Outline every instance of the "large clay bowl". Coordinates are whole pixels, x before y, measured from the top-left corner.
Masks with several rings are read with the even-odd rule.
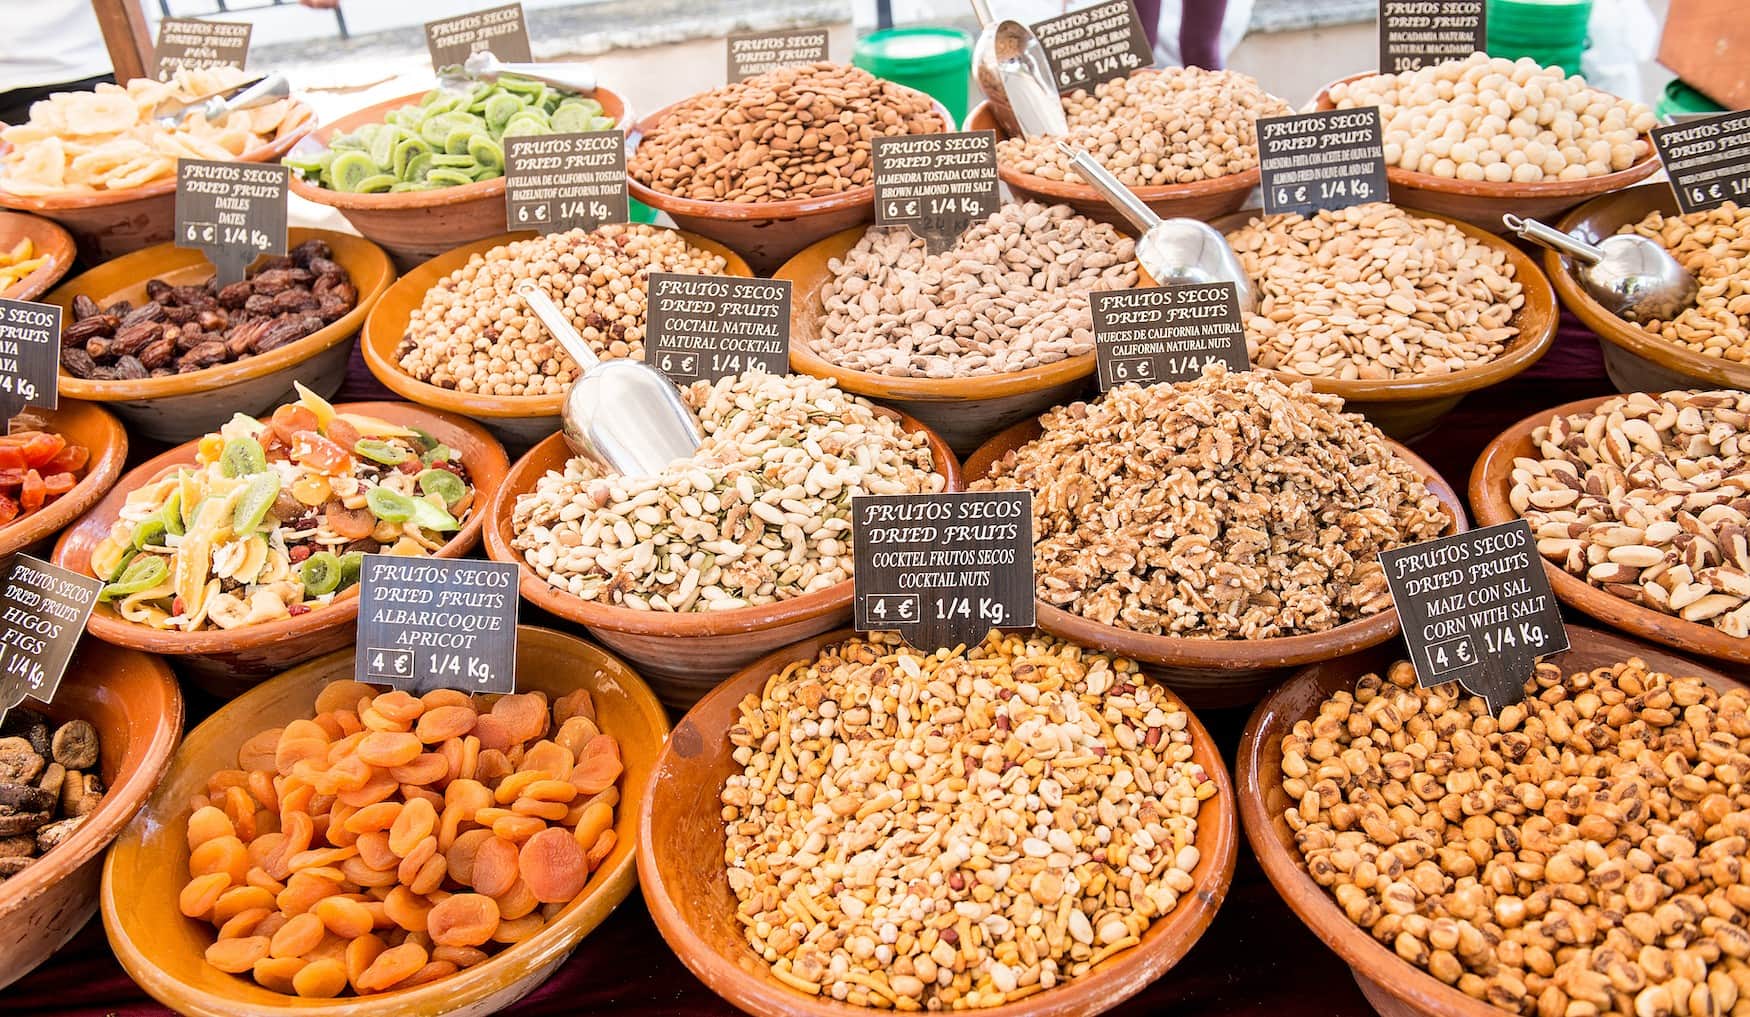
[[[1553,346],[1560,319],[1554,291],[1532,257],[1500,236],[1450,216],[1408,209],[1413,214],[1450,223],[1475,241],[1505,254],[1524,290],[1524,303],[1508,324],[1520,330],[1500,356],[1479,366],[1442,376],[1375,380],[1310,379],[1313,390],[1342,396],[1349,410],[1361,413],[1391,437],[1406,442],[1426,434],[1467,395],[1507,381],[1536,363]],[[1262,215],[1255,210],[1218,218],[1211,225],[1225,234],[1239,230]],[[1309,380],[1300,374],[1282,373],[1287,380]]]
[[[1649,147],[1647,154],[1625,170],[1579,180],[1549,180],[1527,183],[1458,180],[1387,166],[1387,175],[1392,201],[1402,206],[1449,216],[1498,234],[1506,231],[1501,218],[1506,213],[1547,221],[1596,196],[1625,188],[1643,180],[1661,168],[1657,155],[1652,151],[1650,138],[1642,136]],[[1349,75],[1323,87],[1314,98],[1314,109],[1331,110],[1330,90],[1335,84],[1373,76],[1374,71]]]
[[[387,255],[373,243],[347,233],[294,227],[288,233],[288,250],[311,238],[329,243],[336,261],[346,269],[358,293],[358,303],[350,312],[311,335],[266,353],[199,371],[157,378],[105,381],[76,378],[62,369],[60,377],[61,396],[107,403],[135,435],[166,443],[182,442],[217,429],[237,412],[257,416],[294,397],[294,381],[328,398],[343,383],[353,335],[361,328],[372,306],[396,277]],[[201,283],[212,276],[212,268],[202,251],[178,248],[166,243],[125,255],[72,278],[44,298],[63,307],[64,322],[70,325],[73,298],[85,294],[104,307],[120,299],[143,304],[146,282],[160,278],[174,285]]]
[[[144,804],[165,773],[182,731],[184,705],[171,669],[156,657],[87,639],[78,649],[49,707],[27,699],[23,707],[44,712],[57,721],[84,719],[97,728],[101,746],[100,773],[107,791],[101,803],[69,839],[17,875],[0,884],[0,988],[4,988],[36,967],[79,932],[97,910],[101,868],[105,850]]]
[[[688,968],[714,991],[749,1014],[795,1017],[856,1017],[873,1011],[820,996],[806,995],[778,981],[748,945],[725,874],[724,837],[719,796],[728,775],[741,772],[726,732],[739,721],[739,704],[747,695],[759,695],[767,680],[791,663],[814,659],[824,648],[854,635],[846,629],[787,646],[747,666],[696,705],[677,726],[645,790],[640,818],[638,864],[644,898],[662,935]],[[1137,946],[1109,958],[1082,977],[1015,1002],[979,1011],[994,1017],[1083,1017],[1105,1011],[1145,988],[1180,961],[1209,926],[1233,879],[1237,838],[1231,786],[1221,752],[1194,715],[1188,715],[1194,756],[1217,784],[1217,790],[1200,811],[1195,842],[1202,858],[1192,874],[1196,884],[1169,914],[1150,925]]]
[[[190,1017],[395,1017],[442,1014],[477,1017],[505,1009],[544,982],[634,887],[637,801],[668,733],[667,717],[647,687],[623,662],[581,639],[530,626],[518,627],[517,689],[545,691],[551,699],[581,687],[590,690],[602,727],[620,742],[624,766],[615,818],[616,845],[577,898],[536,935],[450,977],[415,988],[361,997],[301,999],[271,992],[246,977],[226,974],[204,963],[204,949],[214,940],[211,927],[182,917],[175,904],[188,877],[188,850],[185,832],[191,795],[203,791],[212,773],[235,766],[239,745],[256,732],[312,715],[315,695],[330,681],[354,678],[352,648],[335,652],[278,676],[223,707],[188,735],[158,790],[117,842],[103,869],[102,911],[112,950],[132,979],[157,1000]]]
[[[1093,353],[1017,372],[942,379],[898,377],[848,369],[832,364],[814,351],[812,344],[819,338],[823,318],[822,289],[833,280],[828,262],[847,254],[863,236],[866,227],[853,227],[810,245],[787,262],[772,277],[793,282],[790,361],[793,371],[836,381],[841,388],[895,408],[919,420],[943,437],[959,456],[969,454],[992,435],[1016,421],[1033,416],[1054,405],[1073,400],[1088,388],[1096,367]]]
[[[1628,634],[1681,651],[1739,665],[1750,664],[1750,639],[1735,638],[1712,626],[1656,611],[1608,593],[1545,559],[1544,570],[1558,599],[1571,607]],[[1528,416],[1507,429],[1487,446],[1472,471],[1469,490],[1470,501],[1480,526],[1494,525],[1520,519],[1509,503],[1513,462],[1516,457],[1539,458],[1531,442],[1531,432],[1556,416],[1589,412],[1611,397],[1598,397],[1571,402]]]
[[[1240,813],[1248,842],[1271,883],[1300,920],[1348,965],[1359,988],[1380,1017],[1499,1017],[1505,1012],[1469,996],[1406,961],[1349,920],[1332,895],[1310,877],[1283,814],[1292,803],[1281,789],[1281,739],[1299,721],[1316,717],[1320,702],[1338,690],[1353,690],[1356,680],[1368,672],[1379,672],[1403,656],[1401,647],[1393,643],[1347,658],[1316,664],[1301,670],[1259,704],[1251,716],[1239,749],[1236,773]],[[1739,686],[1735,680],[1666,652],[1612,633],[1571,625],[1567,630],[1572,649],[1552,660],[1568,674],[1639,657],[1657,670],[1680,676],[1698,676],[1720,690]]]
[[[276,672],[353,643],[357,605],[356,587],[327,605],[302,615],[228,630],[162,631],[121,619],[110,605],[100,603],[93,611],[87,631],[105,642],[172,657],[180,673],[220,696],[234,696]],[[478,494],[469,520],[435,556],[447,558],[465,557],[478,543],[487,507],[509,468],[504,448],[478,425],[466,419],[406,403],[364,402],[338,405],[337,409],[425,430],[458,453]],[[109,532],[131,492],[180,467],[194,464],[198,438],[146,461],[125,475],[101,502],[60,536],[54,550],[53,563],[81,574],[89,574],[92,553]]]
[[[297,196],[338,210],[360,234],[384,248],[403,272],[458,245],[507,231],[504,177],[426,191],[361,194],[337,192],[305,180],[293,170],[290,187]],[[289,153],[294,156],[312,155],[325,149],[331,137],[382,122],[388,112],[420,101],[428,92],[422,91],[380,102],[320,126]],[[622,98],[600,87],[590,97],[601,103],[605,114],[619,120],[626,110]]]
[[[399,396],[425,406],[465,415],[482,423],[510,448],[524,449],[559,431],[563,395],[500,396],[463,392],[426,383],[403,371],[398,352],[413,312],[421,305],[428,291],[454,271],[465,266],[473,256],[514,241],[531,239],[537,234],[527,231],[497,235],[462,245],[413,268],[387,289],[364,323],[360,349],[373,376]],[[724,275],[750,277],[754,274],[745,261],[722,244],[691,233],[680,232],[688,245],[720,255],[727,261]]]
[[[50,260],[10,286],[0,290],[0,297],[18,300],[32,300],[48,290],[72,269],[77,253],[72,236],[62,227],[50,219],[18,212],[0,211],[0,251],[10,251],[22,238],[31,240],[33,248],[31,258],[46,257]]]
[[[61,435],[71,444],[83,446],[90,451],[90,459],[73,488],[39,510],[0,527],[0,562],[19,551],[39,552],[46,549],[50,540],[105,495],[123,473],[129,447],[127,433],[117,419],[96,404],[63,399],[56,410],[27,409],[27,415],[40,419],[45,429]]]
[[[1100,623],[1040,601],[1036,603],[1037,627],[1067,640],[1138,660],[1145,672],[1173,690],[1191,706],[1202,709],[1249,705],[1285,678],[1293,668],[1339,657],[1392,640],[1400,631],[1400,620],[1394,608],[1320,632],[1251,640],[1178,637],[1144,633]],[[994,437],[967,460],[964,470],[968,483],[986,477],[997,460],[1043,433],[1038,419],[1017,424]],[[1448,535],[1469,529],[1460,497],[1429,464],[1396,442],[1389,443],[1394,453],[1414,468],[1451,517]]]
[[[664,703],[683,712],[736,670],[781,646],[849,624],[852,616],[852,581],[776,603],[722,611],[677,613],[644,611],[586,600],[554,587],[537,575],[513,546],[513,517],[518,497],[532,490],[547,472],[562,470],[572,453],[561,435],[553,435],[535,446],[514,464],[488,510],[484,544],[491,559],[519,565],[521,596],[534,606],[588,629],[592,636],[633,663],[650,683]],[[947,478],[946,490],[957,491],[962,488],[959,463],[942,439],[916,420],[897,414],[908,431],[925,430],[934,456],[936,470]]]

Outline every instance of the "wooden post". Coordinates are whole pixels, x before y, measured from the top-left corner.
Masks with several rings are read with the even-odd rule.
[[[134,78],[153,76],[155,69],[154,49],[144,11],[139,0],[93,0],[92,5],[97,16],[109,53],[117,82],[123,84]]]

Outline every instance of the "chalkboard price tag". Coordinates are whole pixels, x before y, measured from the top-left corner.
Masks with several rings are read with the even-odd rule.
[[[1738,111],[1656,128],[1650,133],[1682,213],[1690,214],[1707,211],[1731,201],[1742,207],[1750,204],[1750,111]]]
[[[792,288],[791,281],[672,273],[649,273],[645,358],[682,386],[701,380],[713,381],[758,368],[772,375],[788,374]]]
[[[876,226],[906,226],[924,240],[931,251],[947,250],[969,226],[991,215],[1000,205],[994,130],[873,138]]]
[[[1092,88],[1101,83],[1153,65],[1154,55],[1133,0],[1108,0],[1036,23],[1031,28],[1045,49],[1060,93]]]
[[[503,62],[529,62],[533,59],[524,11],[520,2],[425,23],[426,39],[433,69],[441,73],[445,68],[462,65],[474,52],[489,51]]]
[[[1568,637],[1529,523],[1520,520],[1382,552],[1380,558],[1419,682],[1425,688],[1457,680],[1470,693],[1484,697],[1492,714],[1521,699],[1537,660],[1569,649]]]
[[[852,497],[852,539],[854,558],[854,625],[858,631],[897,630],[907,642],[922,650],[977,644],[993,628],[1023,628],[1035,625],[1032,495],[1028,490]]]
[[[5,566],[5,579],[0,584],[0,720],[27,696],[47,705],[55,694],[104,583],[98,578],[83,576],[28,555],[17,554]]]
[[[245,163],[209,160],[179,159],[175,197],[175,246],[202,250],[214,265],[220,287],[243,280],[249,265],[260,255],[285,254],[287,245],[289,167],[275,163]]]
[[[1207,365],[1224,362],[1230,371],[1250,370],[1245,333],[1235,284],[1225,283],[1185,284],[1127,290],[1095,291],[1089,294],[1095,342],[1099,385],[1102,391],[1126,382],[1147,385],[1200,378]]]
[[[1320,210],[1333,210],[1389,198],[1379,107],[1366,107],[1259,118],[1257,124],[1264,214],[1297,213],[1310,216]]]
[[[828,60],[828,32],[825,28],[808,27],[782,29],[773,31],[732,33],[727,38],[727,82],[736,83],[765,72]]]
[[[628,222],[625,135],[622,129],[538,136],[517,136],[504,139],[507,220],[513,229],[534,229],[544,234],[577,229],[592,230],[602,225]]]
[[[27,405],[51,409],[58,405],[59,355],[63,316],[61,306],[20,300],[0,299],[0,430]]]
[[[160,23],[154,52],[156,61],[156,79],[168,81],[178,70],[223,67],[243,69],[246,65],[252,27],[250,23],[221,22],[190,18],[164,18]]]
[[[1486,49],[1486,0],[1380,0],[1378,22],[1379,68],[1384,74],[1410,71],[1452,60],[1459,60]]]
[[[355,669],[359,681],[390,685],[419,694],[439,687],[472,693],[509,693],[515,691],[516,617],[518,602],[518,565],[507,563],[372,554],[364,557],[361,567]]]

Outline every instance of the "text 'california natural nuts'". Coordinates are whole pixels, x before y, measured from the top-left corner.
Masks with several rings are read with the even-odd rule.
[[[1227,237],[1259,293],[1258,311],[1245,315],[1250,359],[1255,366],[1319,378],[1365,380],[1443,375],[1482,365],[1500,356],[1519,331],[1510,321],[1524,305],[1524,290],[1508,255],[1444,221],[1407,212],[1386,203],[1370,203],[1304,217],[1298,214],[1259,217]]]
[[[1667,215],[1655,211],[1639,222],[1624,226],[1620,232],[1635,233],[1659,242],[1700,284],[1695,303],[1671,320],[1646,322],[1642,327],[1662,338],[1708,356],[1736,363],[1750,361],[1750,208],[1729,202],[1715,209],[1688,215]]]

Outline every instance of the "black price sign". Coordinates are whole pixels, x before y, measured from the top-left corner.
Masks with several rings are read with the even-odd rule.
[[[1259,118],[1257,124],[1264,214],[1297,213],[1310,216],[1320,210],[1333,210],[1369,202],[1387,200],[1388,190],[1379,107],[1368,107]]]
[[[1099,385],[1102,391],[1124,382],[1145,385],[1199,378],[1208,365],[1224,362],[1230,371],[1249,371],[1250,365],[1236,285],[1226,283],[1184,284],[1128,290],[1093,291],[1089,294],[1094,334]]]
[[[791,281],[652,272],[648,276],[648,302],[645,357],[679,385],[737,375],[757,367],[772,375],[788,374],[792,286]]]
[[[1523,699],[1525,682],[1531,677],[1537,659],[1569,649],[1568,638],[1529,524],[1520,520],[1382,552],[1380,558],[1420,685],[1425,688],[1457,680],[1470,693],[1484,697],[1492,714]]]
[[[439,687],[474,693],[509,693],[515,690],[516,616],[518,601],[518,566],[508,563],[371,554],[364,557],[360,574],[358,629],[354,670],[361,681],[390,685],[420,694]]]
[[[592,230],[601,225],[628,222],[625,136],[622,129],[541,136],[518,136],[505,138],[505,176],[507,220],[513,229],[533,228],[544,234],[577,229]]]
[[[165,18],[160,23],[155,49],[156,77],[160,80],[167,80],[180,70],[225,67],[243,69],[246,65],[252,27],[250,23],[217,22],[191,18]]]
[[[0,429],[27,405],[51,409],[58,405],[59,356],[63,314],[61,306],[20,300],[0,299]]]
[[[95,577],[84,576],[20,553],[7,563],[5,580],[0,585],[0,718],[28,697],[47,705],[53,698],[104,583]]]
[[[733,33],[727,37],[727,81],[736,83],[759,74],[782,68],[809,64],[828,60],[828,31],[823,28],[792,28],[773,31]]]
[[[1384,74],[1411,71],[1450,60],[1459,60],[1486,49],[1486,0],[1380,0],[1378,21],[1379,67]]]
[[[1680,209],[1685,214],[1704,212],[1730,202],[1743,206],[1750,205],[1750,111],[1739,111],[1652,129],[1651,135]]]
[[[923,650],[979,643],[992,628],[1023,628],[1035,625],[1032,494],[1029,490],[902,495],[857,496],[852,499],[852,538],[854,558],[854,623],[857,631],[897,630],[909,644]]]
[[[1154,55],[1133,0],[1108,0],[1034,24],[1031,29],[1045,48],[1060,93],[1090,88],[1104,81],[1125,76],[1138,69],[1153,66]]]
[[[449,67],[462,65],[473,53],[487,51],[506,62],[531,62],[532,58],[529,35],[523,9],[519,2],[425,23],[426,39],[433,69],[440,72]]]
[[[288,194],[289,168],[277,163],[244,163],[208,160],[179,159],[175,201],[175,246],[202,250],[214,265],[219,286],[243,280],[249,265],[261,254],[283,254],[287,251]]]
[[[876,226],[907,226],[934,251],[946,249],[972,224],[995,212],[1000,203],[994,130],[873,138]]]

